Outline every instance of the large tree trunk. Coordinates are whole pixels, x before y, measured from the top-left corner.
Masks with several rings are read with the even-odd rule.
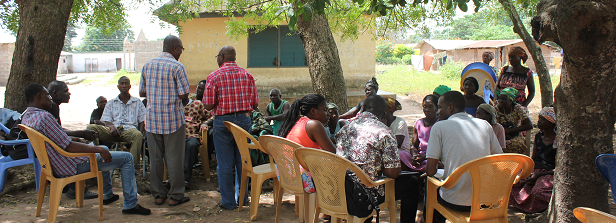
[[[37,83],[46,86],[56,78],[58,62],[64,42],[68,21],[72,6],[74,0],[22,0],[18,2],[20,18],[18,34],[16,40],[11,69],[6,89],[4,107],[22,112],[26,107],[26,103],[24,95],[24,88],[31,83]]]
[[[305,22],[301,15],[297,22],[298,32],[303,44],[307,59],[314,92],[325,97],[328,102],[332,102],[338,105],[340,111],[344,111],[348,110],[346,87],[341,64],[335,40],[331,32],[327,18],[323,15],[313,14],[311,20]]]
[[[564,64],[559,85],[555,92],[558,133],[558,150],[552,202],[549,210],[550,222],[574,222],[573,209],[577,207],[589,207],[608,212],[608,184],[598,171],[594,162],[596,156],[605,153],[614,153],[612,140],[613,136],[616,111],[616,34],[616,0],[542,0],[538,5],[538,14],[533,20],[533,35],[538,42],[552,41],[560,45],[564,51]]]
[[[516,9],[510,0],[498,0],[508,14],[513,24],[514,28],[514,32],[518,34],[523,40],[533,59],[539,79],[541,95],[541,103],[543,107],[551,106],[554,102],[553,97],[553,93],[550,75],[544,58],[541,51],[540,47],[538,47],[535,41],[532,37],[528,32],[520,19]]]

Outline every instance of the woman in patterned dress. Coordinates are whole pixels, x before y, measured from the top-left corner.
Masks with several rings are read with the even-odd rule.
[[[556,124],[556,116],[553,107],[545,107],[539,114],[539,119],[537,125],[540,131],[535,138],[534,146],[532,156],[535,166],[533,171],[529,177],[512,186],[511,196],[508,204],[528,213],[535,213],[545,211],[549,204],[553,188],[553,184],[556,154],[556,134],[555,130]]]
[[[495,107],[497,114],[497,122],[503,126],[505,130],[506,146],[502,151],[506,153],[514,153],[525,154],[527,149],[523,132],[533,128],[531,120],[529,119],[527,110],[519,104],[514,101],[518,94],[517,90],[513,88],[506,88],[501,91],[496,91],[497,99],[497,104]]]
[[[533,72],[529,68],[522,66],[521,61],[525,63],[528,58],[528,56],[523,48],[516,46],[511,49],[508,55],[510,66],[503,67],[496,83],[497,89],[503,90],[508,87],[512,87],[519,91],[519,95],[515,97],[515,102],[526,108],[535,96],[535,87],[533,77]],[[528,88],[528,95],[525,94],[525,89]]]

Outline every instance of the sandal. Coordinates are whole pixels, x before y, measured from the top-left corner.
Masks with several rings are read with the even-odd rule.
[[[176,200],[172,198],[170,198],[170,200],[175,201],[179,202],[174,204],[169,203],[169,206],[176,206],[187,202],[190,201],[190,198],[186,196],[185,196],[179,200]]]
[[[164,204],[164,203],[166,199],[167,198],[156,197],[158,198],[155,198],[154,204],[156,205],[160,205]],[[163,200],[159,202],[156,200],[161,199]]]

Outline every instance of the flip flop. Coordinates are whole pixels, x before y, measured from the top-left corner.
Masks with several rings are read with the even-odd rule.
[[[181,199],[180,200],[176,200],[172,198],[169,199],[171,200],[179,202],[175,204],[169,204],[169,206],[176,206],[187,202],[190,201],[190,198],[185,196]]]

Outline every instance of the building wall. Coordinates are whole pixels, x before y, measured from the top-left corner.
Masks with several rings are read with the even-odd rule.
[[[73,71],[77,73],[94,72],[116,72],[117,70],[116,63],[116,59],[121,59],[124,64],[124,54],[121,52],[115,52],[113,53],[73,53],[72,55]],[[96,59],[98,63],[98,68],[90,71],[86,71],[86,58]]]
[[[449,51],[448,54],[448,60],[468,64],[475,62],[482,62],[482,57],[483,52],[488,51],[492,51],[495,56],[494,60],[489,64],[499,69],[507,64],[509,60],[508,54],[512,47],[518,46],[522,47],[528,53],[527,49],[523,42],[522,42],[511,45],[501,47],[497,49],[493,48],[482,48],[464,49]],[[553,54],[550,47],[543,45],[540,46],[543,56],[548,66],[548,69],[554,69],[553,60]],[[530,54],[526,64],[531,70],[536,71],[535,63]]]
[[[180,60],[186,67],[191,85],[196,85],[199,80],[206,79],[209,74],[218,68],[215,57],[223,46],[230,45],[235,47],[237,55],[236,63],[253,74],[260,92],[268,92],[272,88],[279,87],[284,94],[304,94],[312,92],[312,87],[308,67],[255,68],[247,67],[248,61],[248,43],[247,38],[241,38],[236,41],[232,40],[226,35],[227,31],[225,21],[229,18],[223,17],[215,18],[197,18],[182,24],[183,31],[180,37],[186,50],[182,54]],[[370,34],[362,34],[357,40],[341,42],[336,38],[337,45],[347,86],[351,88],[363,87],[366,81],[375,74],[375,44]]]
[[[6,86],[10,72],[12,62],[13,54],[15,48],[15,44],[13,43],[0,43],[0,86]]]
[[[161,55],[163,46],[163,41],[150,41],[137,39],[134,43],[135,49],[132,55],[134,58],[134,71],[140,73],[144,65],[151,60]],[[195,85],[198,83],[194,83]]]

